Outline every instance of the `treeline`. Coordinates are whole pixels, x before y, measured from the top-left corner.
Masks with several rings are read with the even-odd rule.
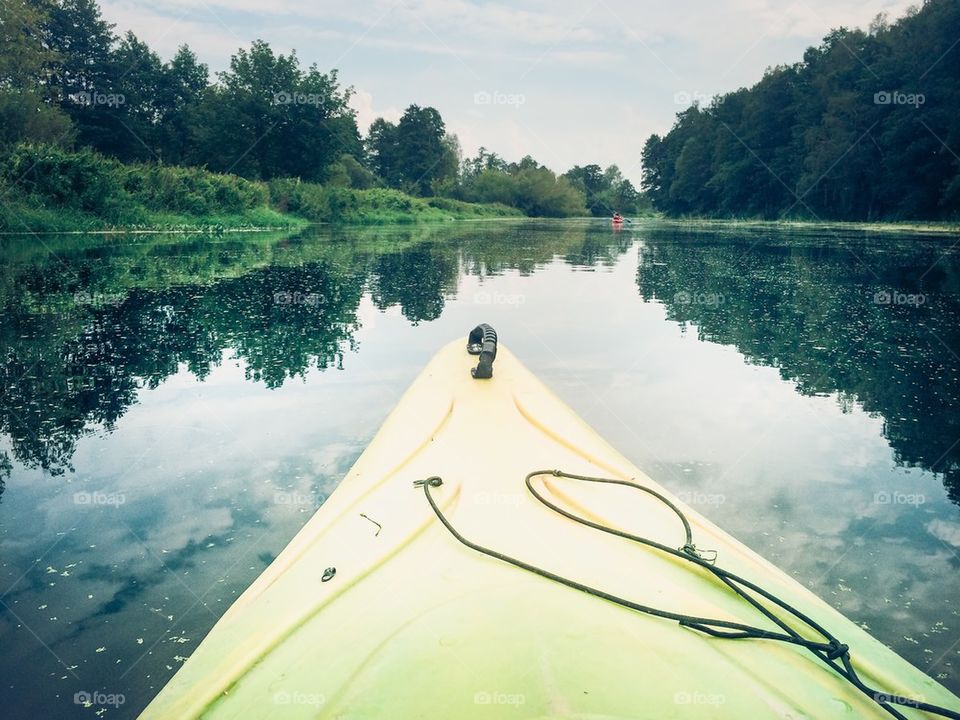
[[[579,215],[610,216],[615,210],[631,215],[649,210],[649,201],[641,196],[628,179],[624,178],[615,164],[602,171],[598,165],[576,166],[558,178],[548,169],[527,155],[518,163],[509,163],[495,153],[480,148],[477,156],[463,161],[458,181],[441,186],[442,193],[471,202],[504,203],[522,209],[526,214],[550,216]]]
[[[26,146],[93,150],[124,163],[189,166],[257,181],[291,178],[327,186],[365,190],[388,187],[414,196],[505,204],[531,215],[564,216],[610,213],[614,208],[630,214],[643,206],[636,191],[614,166],[604,173],[595,165],[560,176],[528,157],[512,164],[482,150],[478,157],[463,161],[457,137],[448,131],[437,109],[410,105],[397,123],[377,119],[364,139],[349,104],[353,89],[342,85],[335,70],[323,73],[314,65],[303,67],[295,51],[279,55],[260,39],[233,55],[228,68],[214,77],[187,45],[166,63],[131,31],[119,36],[103,18],[95,0],[5,0],[0,25],[0,155],[8,155]]]
[[[831,32],[819,47],[809,47],[800,63],[770,69],[756,86],[716,97],[707,107],[693,106],[679,113],[672,129],[665,136],[653,135],[645,143],[643,187],[657,209],[675,215],[799,217],[852,220],[895,219],[956,219],[960,213],[960,77],[960,5],[953,0],[926,0],[893,25],[879,15],[866,31],[841,28]]]

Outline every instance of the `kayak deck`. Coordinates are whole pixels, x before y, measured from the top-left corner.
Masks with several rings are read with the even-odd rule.
[[[143,718],[466,718],[835,718],[890,717],[880,707],[802,648],[773,641],[714,639],[669,620],[644,615],[520,569],[465,547],[441,524],[415,481],[437,475],[444,481],[430,493],[453,526],[471,541],[580,582],[654,608],[774,628],[704,568],[572,522],[546,508],[527,493],[523,477],[532,470],[557,468],[569,473],[632,480],[670,497],[689,519],[697,546],[718,551],[718,565],[754,581],[809,615],[850,646],[853,662],[864,681],[884,691],[956,708],[957,698],[766,561],[658,486],[604,441],[501,346],[491,380],[472,380],[469,371],[476,363],[459,340],[441,350],[419,376],[332,496],[258,579],[243,593],[143,714]],[[544,496],[577,515],[678,547],[685,540],[679,518],[656,498],[621,486],[597,486],[549,476],[535,480]],[[911,708],[900,709],[908,717],[936,717]]]

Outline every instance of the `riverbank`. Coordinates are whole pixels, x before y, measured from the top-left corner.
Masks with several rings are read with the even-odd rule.
[[[808,230],[872,232],[879,233],[906,232],[916,234],[960,234],[960,222],[908,221],[856,222],[848,221],[815,221],[798,219],[782,220],[743,219],[737,218],[700,218],[672,217],[659,214],[655,216],[637,218],[633,222],[658,222],[667,223],[688,229],[702,228],[751,229],[787,230],[791,229]]]
[[[22,145],[0,160],[0,234],[111,231],[124,232],[213,232],[294,229],[313,223],[346,224],[408,223],[523,216],[520,211],[500,204],[477,204],[442,198],[418,198],[387,188],[360,189],[302,182],[295,179],[255,181],[203,169],[146,164],[124,164],[88,150],[73,152],[50,146]]]

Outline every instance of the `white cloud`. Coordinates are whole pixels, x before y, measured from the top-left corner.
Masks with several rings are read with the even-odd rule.
[[[545,57],[546,62],[559,62],[573,64],[583,67],[587,66],[596,67],[608,67],[612,64],[626,62],[627,58],[622,53],[603,50],[560,50],[547,53]]]
[[[585,21],[591,13],[589,4],[585,13],[583,3],[558,3],[543,11],[522,10],[498,3],[476,3],[465,0],[412,0],[403,4],[398,16],[408,18],[415,24],[419,24],[436,34],[452,31],[463,32],[487,43],[501,43],[507,40],[527,44],[555,44],[563,42],[598,41],[603,35]]]
[[[371,123],[379,117],[391,122],[398,122],[403,112],[395,107],[389,107],[379,110],[375,110],[372,93],[357,88],[350,101],[350,107],[356,111],[358,127],[364,135],[368,130]]]
[[[238,48],[248,45],[250,41],[228,27],[216,22],[208,15],[204,22],[182,11],[177,12],[174,2],[168,2],[172,12],[164,13],[153,10],[150,5],[140,3],[135,0],[107,0],[100,3],[104,19],[116,25],[115,32],[120,35],[130,29],[153,50],[166,60],[171,59],[181,45],[187,44],[197,53],[201,60],[211,65],[213,71],[227,66],[230,57]],[[158,3],[152,7],[162,8],[162,4]]]
[[[956,548],[960,548],[960,524],[940,519],[936,519],[927,524],[927,528],[928,532],[943,542]]]

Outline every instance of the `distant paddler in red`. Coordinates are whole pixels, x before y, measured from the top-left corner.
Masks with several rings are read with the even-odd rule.
[[[625,219],[619,212],[615,212],[612,219],[612,225],[617,226],[623,225]]]

